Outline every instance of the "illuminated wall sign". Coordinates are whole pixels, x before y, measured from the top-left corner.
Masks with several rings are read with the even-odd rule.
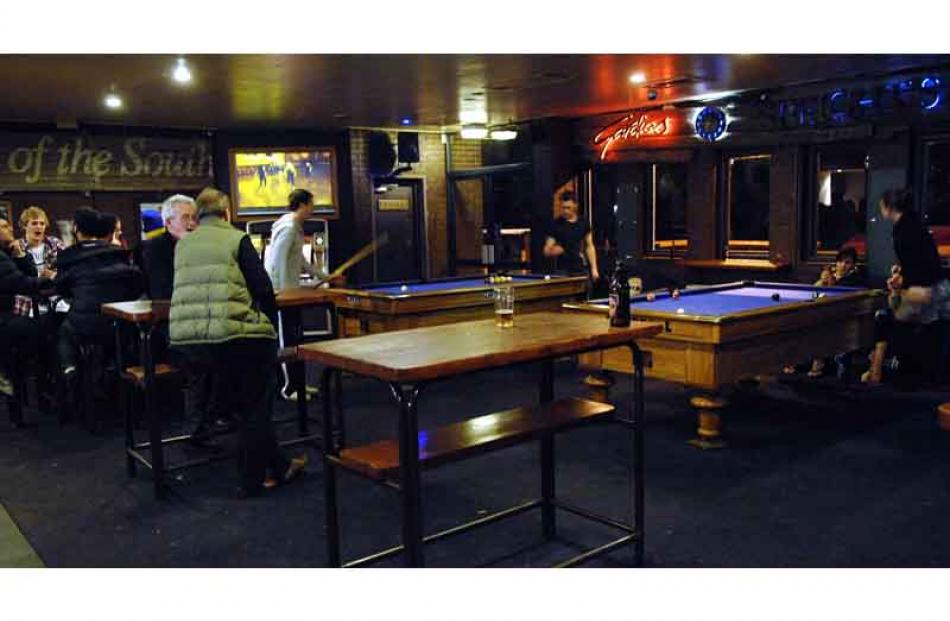
[[[695,129],[697,136],[708,142],[713,142],[720,138],[725,132],[727,124],[726,114],[721,109],[709,106],[702,109],[698,114],[695,121]]]
[[[603,145],[599,159],[605,159],[610,149],[618,143],[672,135],[673,131],[673,120],[672,116],[632,113],[609,125],[596,134],[593,140],[595,146]]]

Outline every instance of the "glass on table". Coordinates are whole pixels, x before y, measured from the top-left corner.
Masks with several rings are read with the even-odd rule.
[[[506,287],[495,287],[493,291],[495,307],[495,311],[496,325],[501,328],[509,328],[513,327],[514,319],[514,304],[515,296],[513,287],[508,286]]]

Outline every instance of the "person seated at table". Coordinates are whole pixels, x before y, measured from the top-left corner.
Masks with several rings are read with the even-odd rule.
[[[58,272],[55,282],[56,291],[70,302],[69,310],[59,329],[58,351],[61,372],[67,388],[75,394],[80,340],[89,340],[100,343],[106,351],[110,351],[114,343],[111,322],[100,314],[100,306],[105,303],[134,300],[145,291],[141,271],[129,263],[127,250],[111,244],[116,218],[90,207],[81,207],[74,213],[73,232],[76,243],[62,251],[58,258]]]
[[[161,215],[164,231],[157,236],[141,242],[137,247],[135,253],[136,263],[142,271],[146,281],[148,298],[155,300],[170,300],[173,289],[174,263],[174,253],[177,242],[197,227],[197,208],[193,198],[182,194],[176,194],[163,201],[161,208]]]
[[[169,328],[172,348],[182,353],[192,368],[213,369],[220,374],[225,389],[234,396],[239,419],[239,497],[248,497],[295,479],[306,466],[306,455],[288,461],[278,446],[273,429],[272,416],[275,383],[273,375],[277,350],[276,338],[277,306],[272,284],[248,236],[229,224],[229,200],[227,195],[213,188],[205,188],[196,199],[200,226],[178,242],[175,252],[174,286],[171,301]]]
[[[14,295],[35,295],[45,286],[50,286],[50,281],[46,278],[37,276],[33,258],[28,254],[24,245],[20,240],[15,240],[11,223],[6,219],[0,216],[0,351],[5,352],[0,358],[0,392],[9,396],[13,395],[13,387],[9,379],[12,369],[8,366],[15,362],[9,352],[14,348],[23,351],[34,351],[38,347],[39,337],[37,323],[28,318],[14,312]]]
[[[942,364],[943,337],[942,322],[950,318],[950,283],[943,276],[939,254],[931,234],[913,208],[913,197],[910,190],[889,190],[884,192],[879,203],[879,210],[882,218],[893,223],[893,244],[897,262],[892,268],[887,284],[889,295],[888,310],[878,312],[876,319],[877,335],[869,369],[862,377],[863,382],[874,385],[882,382],[884,364],[888,353],[893,354],[897,362],[890,367],[899,371],[898,378],[903,382],[935,378]]]
[[[820,287],[838,286],[843,287],[866,287],[866,279],[858,264],[858,255],[855,248],[848,246],[840,249],[837,253],[834,264],[827,266],[822,270],[818,279],[813,285]],[[814,359],[807,376],[811,378],[818,378],[823,375],[826,365],[826,359]],[[834,356],[844,364],[845,353]],[[793,373],[795,367],[791,367]]]
[[[65,248],[65,243],[60,239],[47,233],[51,223],[44,210],[35,206],[29,206],[21,212],[18,223],[23,235],[17,241],[26,251],[34,266],[37,275],[49,278],[55,277],[56,258],[59,252]],[[32,297],[19,295],[15,297],[13,313],[24,316],[30,316],[32,311]],[[47,309],[41,308],[39,312],[45,314]]]

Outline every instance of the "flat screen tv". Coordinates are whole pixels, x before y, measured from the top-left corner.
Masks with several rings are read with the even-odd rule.
[[[278,214],[286,210],[288,195],[295,189],[308,189],[314,196],[314,215],[333,218],[337,216],[338,210],[336,179],[336,158],[335,149],[331,147],[250,147],[229,150],[233,206],[237,217],[267,214]]]

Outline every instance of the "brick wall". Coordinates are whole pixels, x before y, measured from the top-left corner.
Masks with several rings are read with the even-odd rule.
[[[420,178],[424,180],[426,229],[428,241],[428,275],[433,278],[448,274],[447,231],[447,189],[445,147],[439,134],[429,133],[419,133],[420,162],[413,164],[413,170],[402,176],[409,178]],[[372,189],[368,171],[368,130],[350,129],[350,158],[352,166],[355,248],[366,243],[372,238]],[[471,168],[482,165],[480,141],[462,141],[458,139],[450,139],[454,168]],[[480,228],[482,200],[480,182],[476,190],[463,190],[460,204],[464,204],[466,228],[476,215]],[[370,280],[372,275],[371,263],[360,266],[359,277],[363,282]],[[397,140],[396,131],[387,131],[394,146]],[[460,217],[458,229],[463,232],[462,221]]]

